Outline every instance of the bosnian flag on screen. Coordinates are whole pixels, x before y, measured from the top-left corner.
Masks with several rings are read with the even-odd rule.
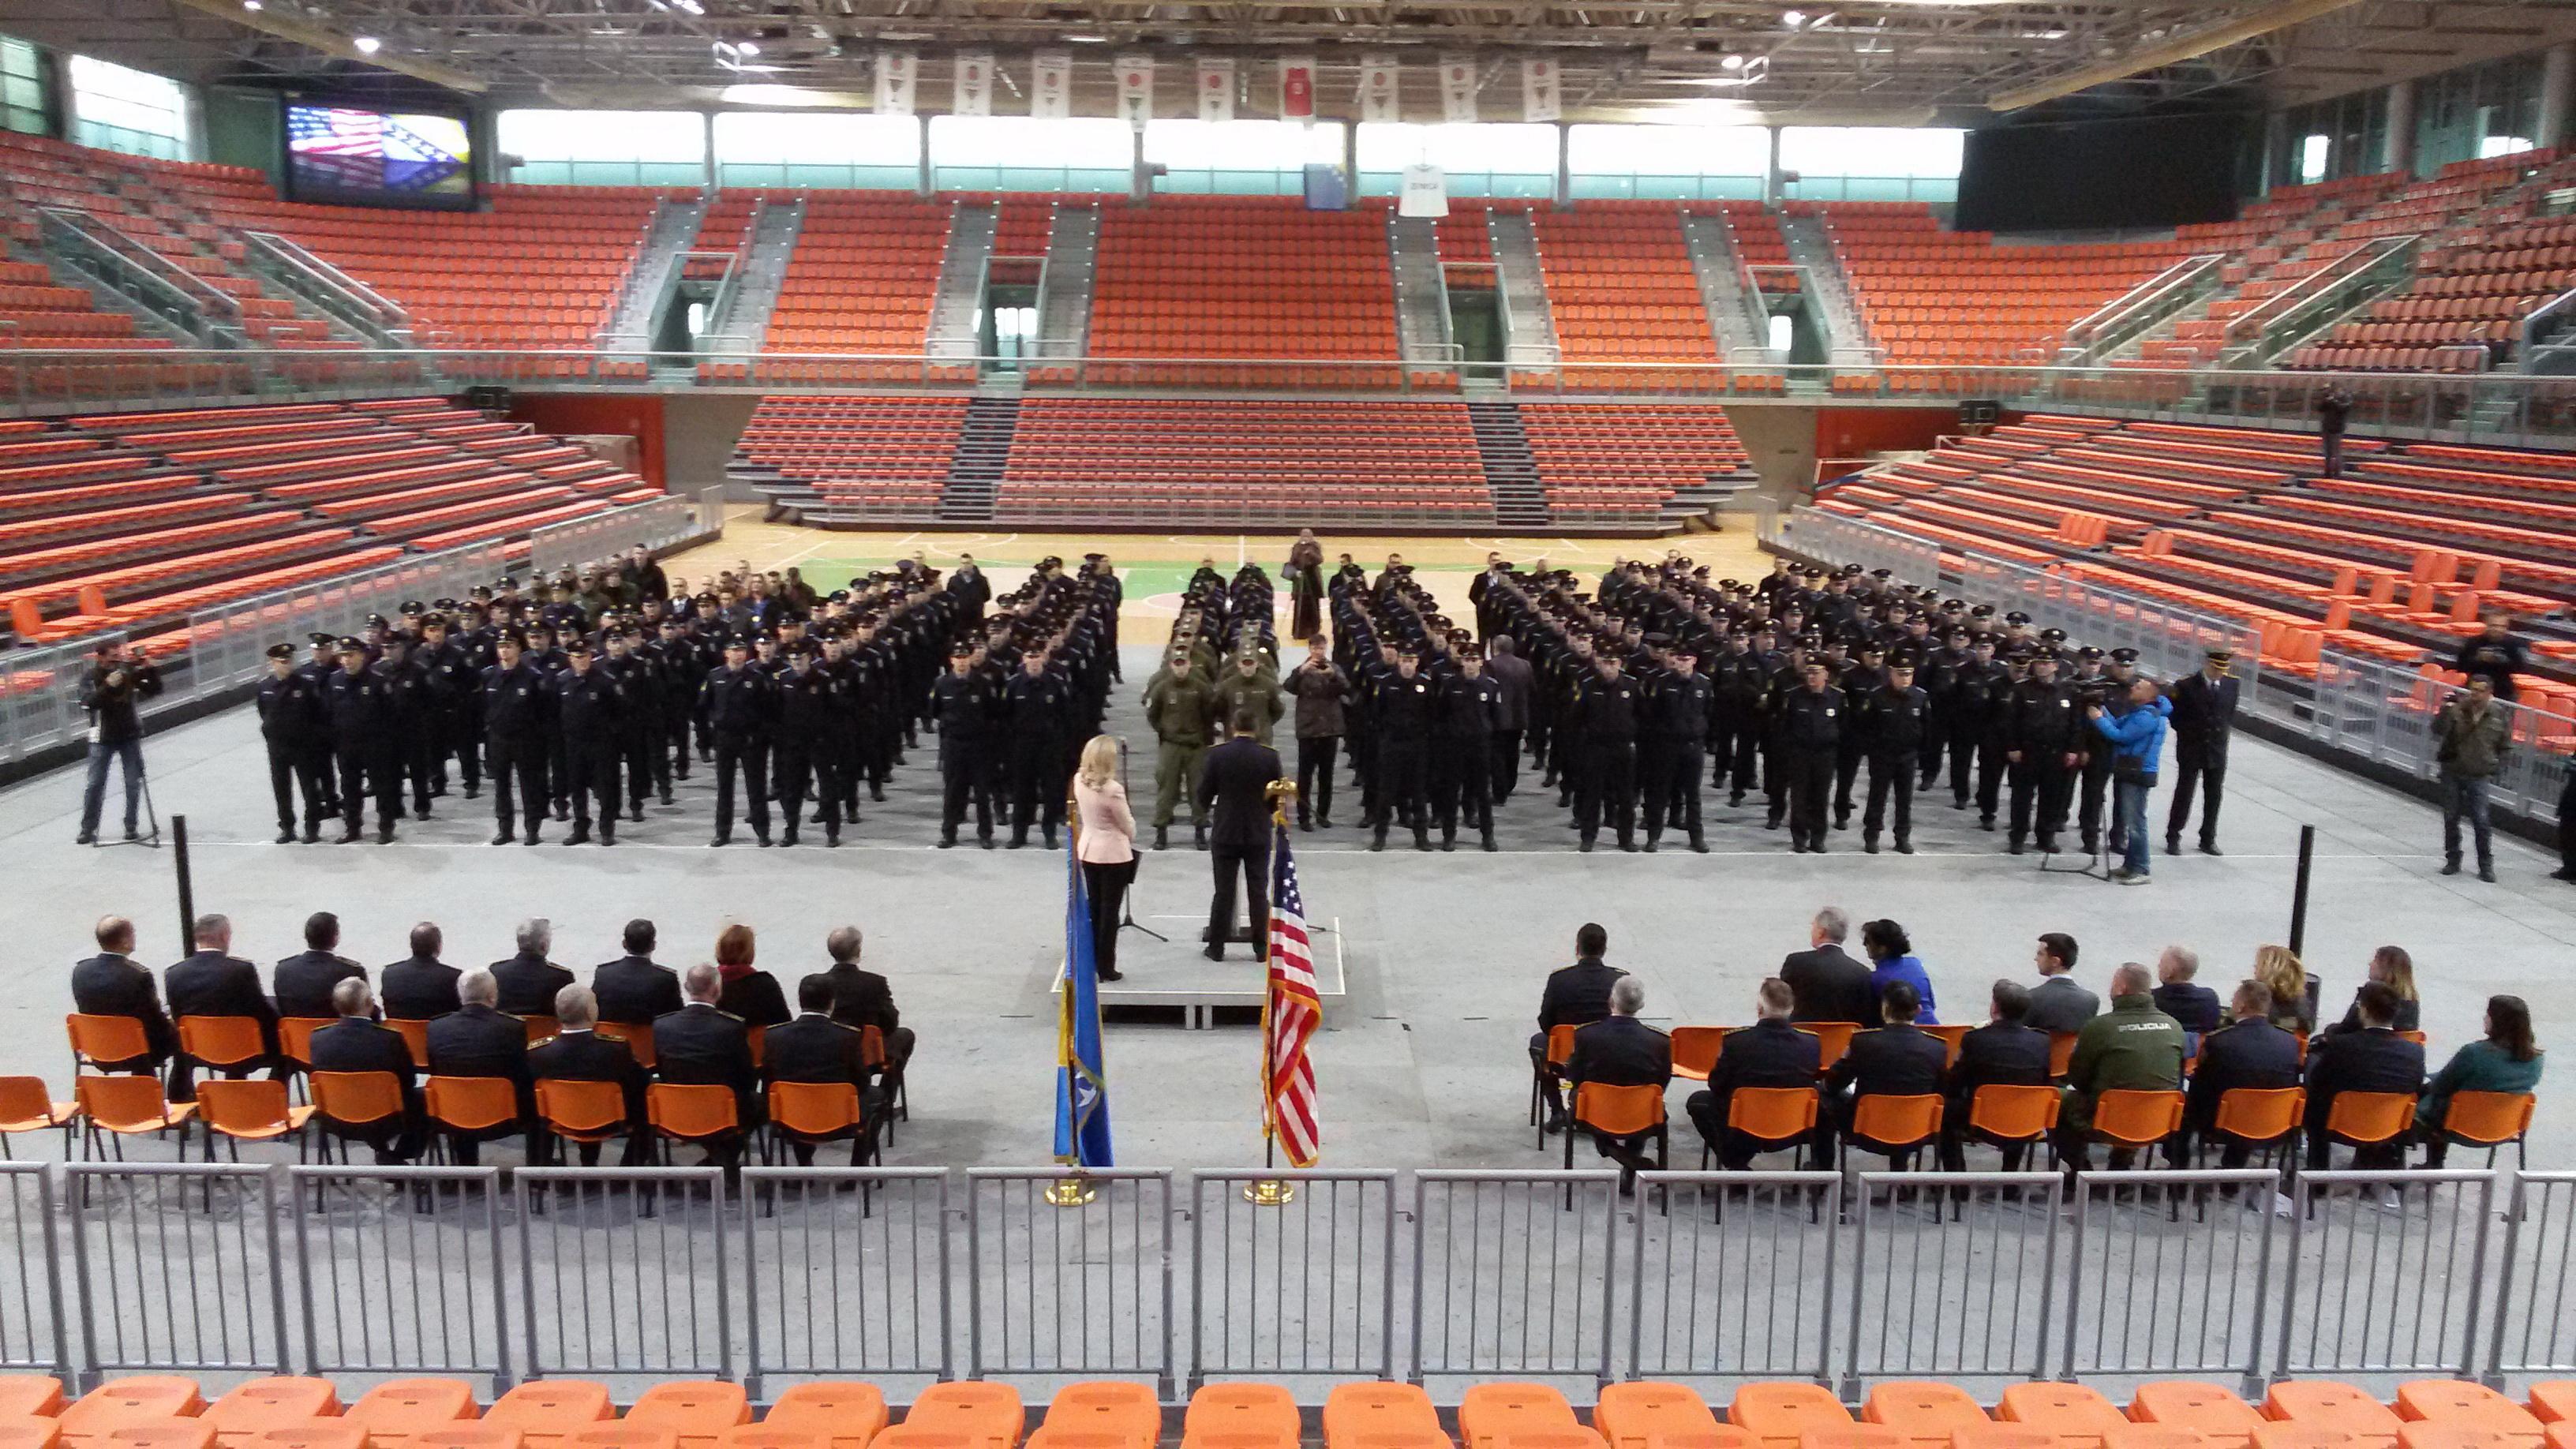
[[[466,186],[470,147],[466,125],[458,118],[435,115],[390,113],[353,108],[294,105],[289,109],[289,148],[304,180],[346,190],[409,193],[461,192]]]

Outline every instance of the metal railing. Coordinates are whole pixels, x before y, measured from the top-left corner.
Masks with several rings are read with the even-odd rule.
[[[43,242],[129,300],[211,348],[241,346],[241,315],[238,301],[88,213],[65,208],[44,208],[39,214]]]
[[[634,1386],[668,1375],[737,1380],[761,1397],[791,1378],[867,1377],[898,1399],[961,1372],[1035,1390],[1101,1375],[1151,1382],[1167,1402],[1228,1376],[1280,1380],[1310,1399],[1335,1381],[1409,1379],[1447,1395],[1464,1379],[1534,1376],[1576,1389],[1625,1379],[1807,1379],[1856,1402],[1877,1382],[1926,1376],[1984,1386],[2061,1378],[2121,1396],[2139,1381],[2180,1376],[2234,1379],[2250,1398],[2281,1377],[2324,1375],[2382,1385],[2433,1375],[2514,1385],[2576,1369],[2576,1326],[2563,1309],[2576,1236],[2576,1173],[2258,1171],[2050,1173],[1646,1173],[1627,1197],[1610,1171],[1470,1172],[1193,1172],[1182,1195],[1168,1170],[745,1168],[732,1186],[719,1168],[374,1168],[91,1163],[8,1166],[18,1247],[0,1291],[0,1361],[90,1384],[122,1372],[471,1376],[492,1386],[559,1374]],[[1246,1188],[1274,1178],[1295,1189],[1285,1202],[1247,1200]]]
[[[411,321],[404,309],[293,240],[267,232],[245,231],[239,233],[252,267],[364,335],[380,347],[398,348],[409,342]]]
[[[2231,350],[2228,362],[2269,359],[2315,332],[2362,301],[2411,277],[2422,239],[2418,236],[2372,238],[2227,324],[2225,335]]]
[[[2419,782],[2436,782],[2441,772],[2433,726],[2438,710],[2454,688],[2440,677],[2446,663],[2402,665],[2328,649],[2321,651],[2313,679],[2276,678],[2248,689],[2243,706],[2308,740]],[[2565,772],[2576,757],[2576,717],[2524,704],[2498,702],[2508,713],[2508,748],[2488,786],[2491,809],[2536,821],[2554,821]]]
[[[2204,254],[2184,259],[2071,325],[2064,334],[2058,360],[2066,364],[2080,365],[2103,357],[2218,289],[2226,255]]]

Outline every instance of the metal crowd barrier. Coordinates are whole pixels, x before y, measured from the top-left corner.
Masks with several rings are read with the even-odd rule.
[[[396,618],[403,602],[462,596],[471,588],[490,584],[508,569],[502,544],[491,542],[397,559],[375,568],[279,590],[189,615],[190,647],[184,661],[191,688],[184,698],[236,689],[254,683],[266,673],[265,649],[280,640],[294,644],[301,662],[308,633],[355,634],[371,613]],[[171,698],[165,682],[164,703]]]
[[[672,495],[534,530],[529,535],[529,571],[542,577],[624,555],[637,545],[658,552],[706,533],[721,533],[721,511],[714,529],[706,527],[703,494],[699,496]]]
[[[1215,1378],[1276,1379],[1312,1398],[1334,1381],[1407,1379],[1449,1394],[1469,1378],[1541,1378],[1572,1389],[1632,1378],[1684,1380],[1720,1397],[1744,1380],[1805,1379],[1855,1402],[1886,1379],[1936,1377],[1991,1391],[2027,1378],[2085,1382],[2119,1398],[2147,1378],[2232,1378],[2250,1398],[2280,1377],[2331,1376],[2387,1389],[2404,1378],[2457,1375],[2508,1387],[2576,1371],[2576,1323],[2565,1307],[2576,1256],[2576,1173],[2329,1172],[2286,1179],[2273,1170],[2087,1173],[2070,1193],[2057,1173],[1649,1173],[1628,1198],[1608,1171],[1394,1173],[1193,1172],[1182,1200],[1168,1171],[745,1168],[733,1186],[719,1169],[371,1168],[101,1163],[3,1168],[18,1249],[0,1260],[0,1362],[93,1384],[117,1374],[471,1376],[497,1395],[518,1380],[557,1375],[604,1379],[622,1393],[667,1376],[735,1379],[763,1398],[790,1380],[842,1377],[876,1381],[898,1400],[952,1376],[1006,1378],[1036,1397],[1077,1378],[1151,1381],[1167,1401]],[[1295,1191],[1285,1204],[1245,1194],[1274,1177]],[[1183,1255],[1191,1286],[1186,1309],[1172,1297]]]
[[[2450,690],[2430,673],[2434,665],[2402,665],[2324,649],[2312,679],[2265,666],[2259,627],[2171,605],[2151,597],[1964,549],[1949,551],[1956,565],[1943,572],[1940,551],[1920,540],[1850,517],[1801,506],[1763,539],[1779,550],[1822,560],[1889,569],[1898,580],[1938,580],[1968,602],[2029,613],[2033,629],[2060,628],[2081,644],[2138,649],[2142,674],[2173,680],[2200,668],[2206,648],[2223,646],[2233,651],[2241,709],[2337,753],[2428,783],[2440,776],[2432,720]],[[2544,824],[2554,821],[2567,770],[2576,764],[2576,717],[2511,703],[2510,747],[2488,787],[2491,809]]]

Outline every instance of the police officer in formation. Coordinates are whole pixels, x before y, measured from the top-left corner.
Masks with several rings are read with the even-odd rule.
[[[258,705],[283,842],[318,840],[321,819],[340,816],[344,842],[361,839],[365,804],[375,801],[380,842],[406,814],[426,818],[454,772],[471,800],[489,777],[498,844],[539,844],[547,816],[572,823],[564,844],[615,844],[619,820],[642,821],[648,795],[667,805],[698,763],[717,768],[715,845],[729,843],[739,810],[762,845],[772,844],[771,802],[781,807],[779,844],[797,845],[802,824],[821,825],[828,846],[857,818],[863,789],[876,802],[924,724],[940,724],[936,661],[961,645],[974,669],[982,715],[956,721],[960,741],[978,741],[962,797],[1010,803],[1021,835],[1035,822],[1053,847],[1076,747],[1096,729],[1105,705],[1120,586],[1101,555],[1072,572],[1048,558],[1022,588],[997,600],[979,571],[942,580],[915,559],[863,577],[828,598],[724,575],[702,593],[641,597],[604,571],[521,592],[510,579],[430,608],[406,604],[400,622],[371,617],[362,636],[315,636],[313,659],[299,665],[289,644],[272,646]]]

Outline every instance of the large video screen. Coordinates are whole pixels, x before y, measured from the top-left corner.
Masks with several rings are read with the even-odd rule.
[[[422,208],[471,208],[475,202],[469,130],[464,117],[449,114],[387,111],[361,107],[289,102],[286,109],[289,190],[294,199],[311,202]]]

